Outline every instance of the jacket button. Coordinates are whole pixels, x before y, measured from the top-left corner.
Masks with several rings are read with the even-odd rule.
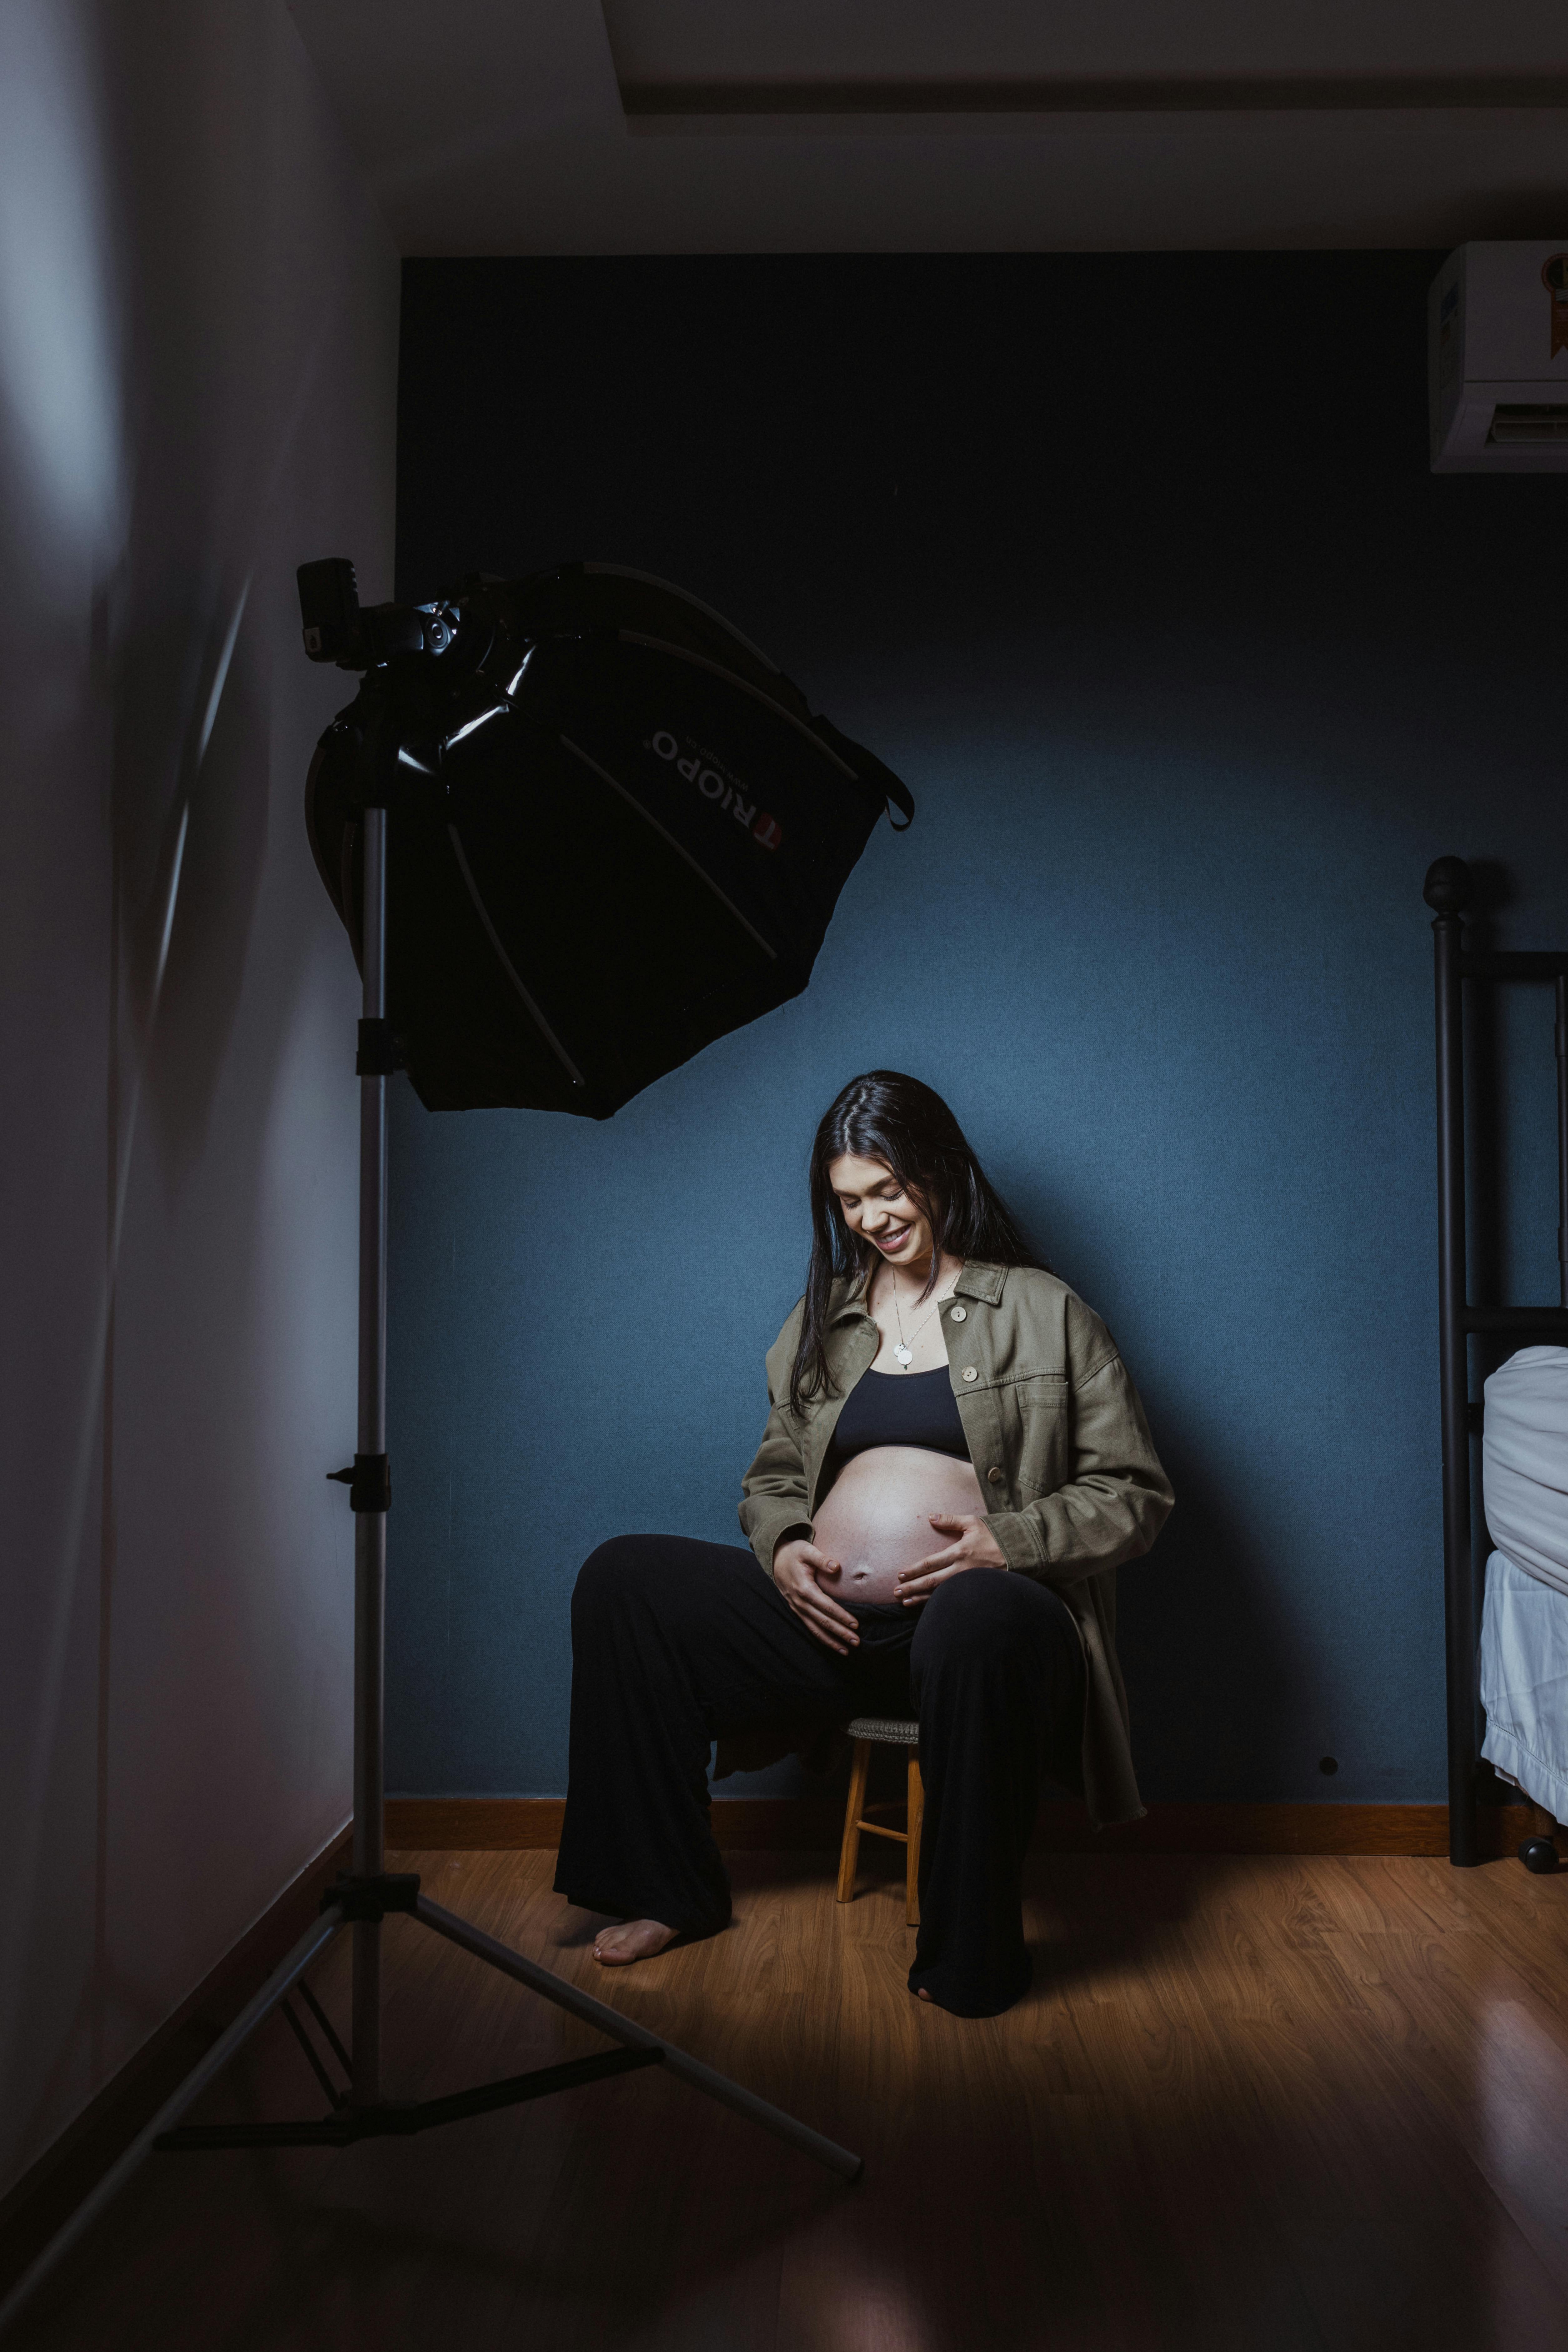
[[[963,1375],[963,1379],[965,1382],[972,1383],[978,1379],[978,1370],[972,1366],[964,1369]]]
[[[963,1323],[966,1318],[966,1309],[961,1305],[956,1307],[951,1311],[950,1321],[956,1323]]]
[[[1004,1470],[999,1466],[993,1465],[987,1472],[988,1482],[996,1485],[1004,1483]]]

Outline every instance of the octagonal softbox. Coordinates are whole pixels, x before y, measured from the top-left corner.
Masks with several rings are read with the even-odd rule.
[[[575,562],[520,582],[475,582],[453,600],[462,619],[453,653],[387,662],[321,738],[306,789],[310,838],[324,882],[360,955],[361,748],[369,726],[380,725],[388,807],[387,1010],[415,1087],[427,1108],[536,1107],[605,1118],[653,1080],[805,987],[841,888],[885,809],[913,816],[910,793],[879,761],[811,711],[800,690],[721,617],[672,586],[616,566]]]

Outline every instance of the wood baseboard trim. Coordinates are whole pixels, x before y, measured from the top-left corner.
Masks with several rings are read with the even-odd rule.
[[[99,2091],[82,2112],[0,2199],[0,2293],[13,2284],[249,2000],[308,1927],[332,1877],[348,1865],[353,1827],[346,1825],[299,1874],[177,2010]]]
[[[1138,1822],[1096,1832],[1080,1805],[1042,1805],[1035,1843],[1043,1851],[1064,1852],[1266,1854],[1285,1853],[1444,1856],[1447,1849],[1447,1811],[1446,1805],[1321,1803],[1156,1805]],[[560,1799],[404,1797],[389,1801],[386,1811],[387,1844],[405,1851],[553,1849],[559,1842],[564,1803]],[[717,1843],[727,1850],[835,1851],[842,1829],[842,1799],[717,1799],[711,1810]],[[1482,1808],[1487,1853],[1509,1853],[1530,1831],[1533,1819],[1526,1807]]]

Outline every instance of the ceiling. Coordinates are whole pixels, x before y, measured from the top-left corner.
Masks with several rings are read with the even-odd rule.
[[[1477,236],[1568,236],[1568,7],[1551,0],[289,0],[303,39],[404,252],[422,255],[1438,247]]]

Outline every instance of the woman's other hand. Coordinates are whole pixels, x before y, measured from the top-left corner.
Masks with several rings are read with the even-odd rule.
[[[839,1654],[846,1654],[848,1647],[858,1645],[857,1620],[824,1590],[819,1579],[842,1575],[841,1564],[805,1539],[797,1538],[780,1544],[773,1554],[773,1580],[794,1613],[819,1643]]]
[[[952,1538],[944,1549],[916,1562],[900,1572],[896,1582],[900,1599],[908,1605],[926,1601],[940,1584],[959,1574],[974,1568],[1006,1569],[1006,1559],[981,1515],[931,1514],[929,1521],[937,1533]]]

